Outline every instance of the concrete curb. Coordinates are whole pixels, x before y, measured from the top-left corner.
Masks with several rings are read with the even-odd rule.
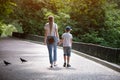
[[[119,72],[120,72],[120,66],[115,64],[111,63],[108,62],[95,57],[88,55],[78,51],[74,50],[71,51],[81,56],[96,62],[101,64],[116,71]]]

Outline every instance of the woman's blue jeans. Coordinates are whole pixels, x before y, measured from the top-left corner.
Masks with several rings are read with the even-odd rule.
[[[48,52],[49,52],[49,61],[50,61],[50,64],[53,64],[53,62],[56,62],[57,61],[57,38],[54,36],[54,40],[56,41],[53,44],[49,44],[47,43]],[[49,42],[47,41],[47,42]],[[48,36],[49,37],[49,36]]]

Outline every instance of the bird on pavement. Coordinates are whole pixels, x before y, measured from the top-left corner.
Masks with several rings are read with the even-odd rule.
[[[11,64],[11,63],[4,60],[5,61],[3,61],[6,66]]]
[[[28,61],[22,58],[20,58],[21,62],[26,62]]]

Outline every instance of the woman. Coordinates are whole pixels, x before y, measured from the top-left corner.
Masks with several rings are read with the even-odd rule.
[[[58,28],[57,24],[55,23],[54,22],[54,17],[53,16],[49,16],[48,18],[49,22],[47,24],[46,22],[45,28],[44,26],[45,31],[44,44],[47,44],[47,46],[49,54],[49,59],[51,66],[49,67],[53,68],[53,66],[56,66],[57,56],[57,44],[59,39]],[[48,40],[51,38],[55,39],[53,40]]]

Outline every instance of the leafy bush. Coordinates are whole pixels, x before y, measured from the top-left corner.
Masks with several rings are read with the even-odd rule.
[[[98,32],[94,31],[90,31],[90,32],[85,34],[81,36],[81,41],[84,42],[89,43],[100,44],[105,41],[104,40],[103,38],[98,36]]]
[[[7,25],[1,22],[0,23],[0,32],[1,36],[0,34],[1,37],[11,36],[13,34],[11,33],[18,30],[12,25],[10,24]]]
[[[103,29],[102,29],[100,33],[102,37],[103,37],[105,41],[103,41],[107,43],[106,44],[102,43],[101,45],[107,46],[111,47],[120,48],[120,28],[112,28],[107,30]]]
[[[18,20],[13,20],[15,21],[11,22],[11,26],[12,25],[16,28],[17,32],[23,33],[22,26],[21,22],[20,24]]]
[[[2,27],[3,23],[1,21],[0,24],[0,37],[3,31],[3,25]]]

